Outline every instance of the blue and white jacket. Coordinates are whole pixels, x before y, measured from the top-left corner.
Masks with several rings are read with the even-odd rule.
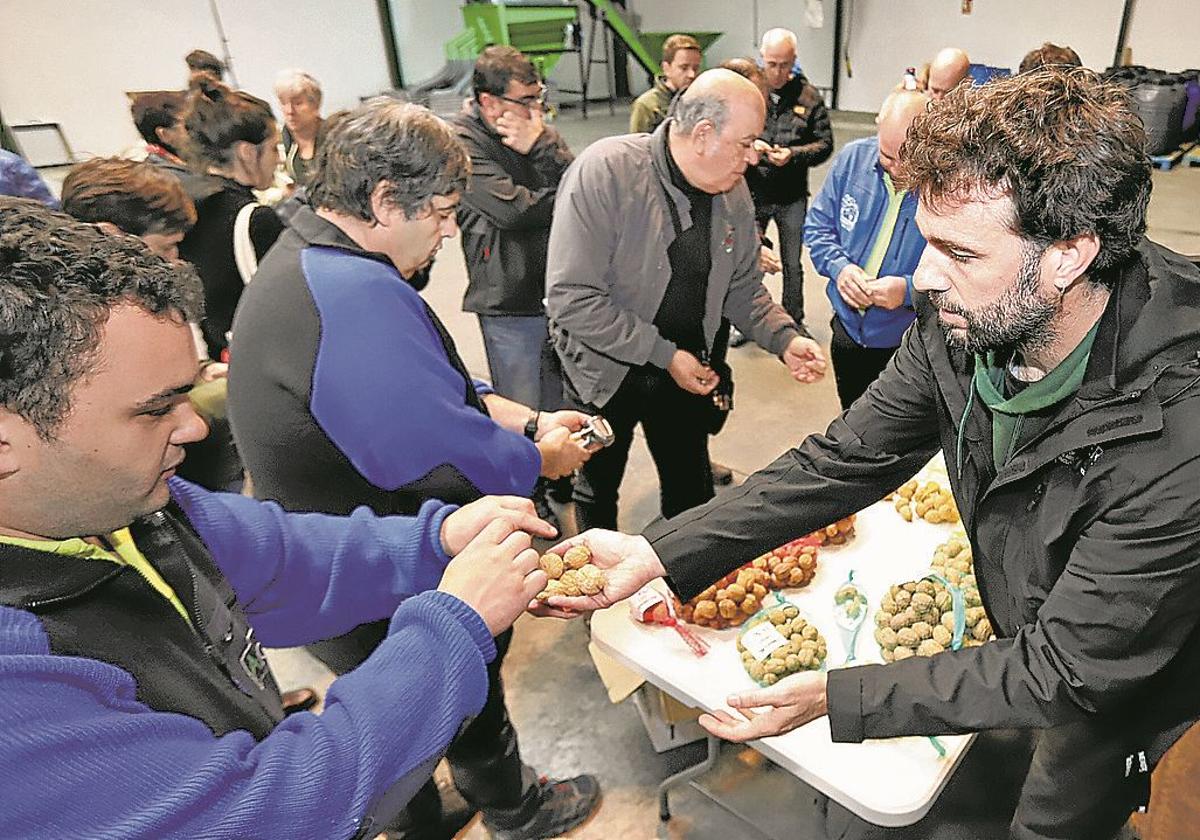
[[[867,261],[888,204],[888,195],[878,157],[879,150],[877,137],[871,137],[848,143],[838,154],[820,191],[810,205],[806,219],[804,237],[816,270],[828,279],[827,293],[836,315],[855,342],[868,348],[893,348],[899,346],[903,333],[914,320],[912,276],[926,243],[915,223],[917,200],[916,194],[907,194],[903,199],[892,238],[879,270],[879,276],[903,276],[908,284],[904,305],[894,310],[871,306],[863,313],[843,299],[837,290],[835,280],[841,270],[848,264],[862,265]]]

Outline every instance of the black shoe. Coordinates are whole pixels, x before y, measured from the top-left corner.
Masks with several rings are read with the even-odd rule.
[[[738,329],[735,327],[731,327],[728,343],[729,347],[736,348],[744,345],[748,343],[750,339]]]
[[[733,475],[732,471],[729,467],[714,461],[711,464],[711,469],[714,485],[721,486],[727,486],[733,482]]]
[[[594,776],[584,774],[571,779],[554,782],[541,780],[541,804],[537,812],[523,825],[504,828],[492,827],[485,816],[484,820],[493,840],[538,840],[556,837],[577,827],[589,818],[596,809],[600,798],[600,789],[598,781]]]

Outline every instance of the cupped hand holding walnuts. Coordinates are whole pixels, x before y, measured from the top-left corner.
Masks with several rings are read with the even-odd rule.
[[[549,613],[561,616],[572,613],[590,612],[608,607],[630,596],[648,582],[666,573],[657,555],[644,537],[627,535],[619,532],[600,529],[593,529],[552,548],[551,553],[564,557],[573,546],[586,545],[591,551],[591,563],[604,573],[605,581],[601,590],[593,594],[574,594],[556,593],[549,595],[544,604],[560,611]],[[538,602],[529,605],[537,612]],[[544,609],[540,614],[548,614]]]

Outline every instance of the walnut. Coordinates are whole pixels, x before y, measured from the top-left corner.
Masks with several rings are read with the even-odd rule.
[[[577,571],[579,588],[584,595],[596,595],[602,591],[607,582],[606,574],[595,565],[588,563]]]
[[[920,656],[931,656],[944,651],[944,647],[931,639],[927,639],[920,643],[916,650],[916,654]]]
[[[562,576],[564,569],[564,562],[562,557],[553,553],[546,553],[540,558],[539,563],[540,568],[544,571],[550,580],[556,580]]]
[[[592,555],[590,548],[584,544],[579,544],[567,550],[563,556],[563,560],[566,566],[571,569],[578,569],[590,562]]]

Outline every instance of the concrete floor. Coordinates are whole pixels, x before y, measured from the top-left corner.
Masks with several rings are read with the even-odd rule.
[[[605,798],[595,818],[570,836],[587,840],[618,837],[641,840],[658,834],[656,787],[660,780],[696,755],[657,755],[652,749],[632,703],[610,704],[587,653],[587,625],[527,617],[520,619],[505,669],[510,711],[520,733],[523,757],[541,772],[557,777],[586,771],[599,775]],[[822,430],[839,410],[831,374],[816,385],[796,385],[777,360],[752,345],[730,352],[737,385],[737,406],[725,430],[712,441],[712,458],[731,467],[739,479],[763,466],[811,432]],[[1200,253],[1200,169],[1179,168],[1154,174],[1155,189],[1150,211],[1150,237],[1184,253]],[[780,770],[755,771],[767,779],[756,804],[773,803],[768,837],[822,838],[839,817],[820,795]],[[474,375],[488,376],[477,321],[460,310],[466,278],[461,250],[455,240],[442,250],[425,295],[454,336],[464,360]],[[666,837],[702,840],[760,836],[687,787],[672,795],[674,817]],[[620,527],[635,533],[658,513],[657,478],[643,442],[636,441],[621,491]],[[917,827],[910,836],[978,837],[1003,836],[999,823],[972,823],[984,809],[977,791],[989,785],[985,771],[965,768],[940,804],[965,811],[948,833]],[[621,107],[612,118],[600,107],[587,122],[570,113],[557,124],[576,153],[596,138],[625,131],[627,117]],[[271,657],[284,686],[327,685],[331,675],[302,651],[277,651]],[[828,344],[830,308],[824,294],[824,281],[816,275],[805,255],[807,323],[819,340]],[[835,115],[834,126],[837,146],[872,133],[872,123],[861,115]],[[750,773],[738,760],[739,751],[727,745],[725,769],[714,784],[725,785]],[[1003,752],[1006,736],[978,742],[973,752],[981,769],[990,750]],[[487,831],[476,821],[459,836],[473,840],[487,838]],[[812,172],[812,191],[819,189],[828,164]],[[767,281],[778,300],[779,280]],[[753,800],[742,806],[754,811]]]

